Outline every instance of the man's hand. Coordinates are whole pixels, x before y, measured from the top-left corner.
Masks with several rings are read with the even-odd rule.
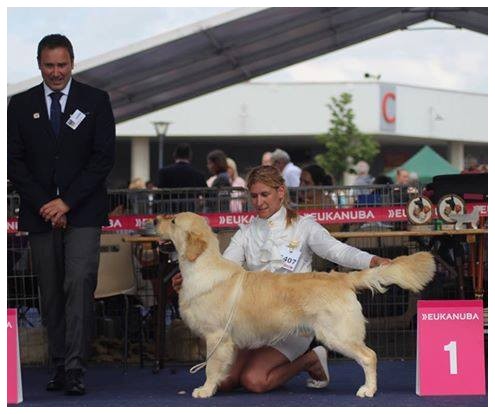
[[[391,263],[391,259],[387,258],[383,258],[378,256],[373,256],[370,262],[370,268],[375,267],[382,265],[386,265]]]
[[[173,276],[171,280],[172,284],[172,288],[178,293],[181,287],[183,279],[180,272]]]
[[[52,220],[52,227],[55,228],[60,228],[65,229],[67,225],[67,218],[65,214],[63,215],[62,215],[58,221],[56,221]]]
[[[56,198],[42,206],[39,212],[41,216],[46,220],[44,221],[58,222],[62,215],[66,214],[71,208],[60,198]]]

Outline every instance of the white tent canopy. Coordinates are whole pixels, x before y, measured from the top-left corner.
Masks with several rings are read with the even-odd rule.
[[[74,72],[75,78],[109,92],[116,120],[120,122],[289,66],[395,30],[404,29],[413,24],[432,19],[482,33],[488,33],[488,8],[441,8],[339,7],[313,8],[241,8],[155,37],[80,63]],[[41,80],[37,77],[8,87],[9,96],[27,89]]]

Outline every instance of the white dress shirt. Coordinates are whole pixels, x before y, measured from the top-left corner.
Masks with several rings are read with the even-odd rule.
[[[265,270],[284,273],[289,271],[283,267],[282,255],[280,249],[284,247],[292,247],[296,249],[301,249],[301,254],[293,272],[308,272],[312,270],[312,253],[343,266],[356,269],[368,268],[373,255],[339,241],[330,235],[328,231],[314,220],[312,216],[298,217],[296,222],[286,228],[286,207],[282,208],[268,219],[254,218],[249,225],[240,225],[240,229],[233,236],[229,245],[223,254],[224,257],[245,266],[247,270]]]
[[[70,78],[66,86],[60,91],[63,95],[61,96],[59,101],[61,106],[61,112],[64,113],[65,109],[72,80],[72,78]],[[45,95],[45,99],[47,107],[48,118],[50,119],[50,115],[51,115],[50,111],[52,99],[49,95],[54,92],[56,92],[51,89],[43,82],[44,93]]]
[[[285,181],[286,186],[289,187],[299,187],[300,181],[301,169],[295,165],[291,162],[287,163],[282,171],[282,175]]]

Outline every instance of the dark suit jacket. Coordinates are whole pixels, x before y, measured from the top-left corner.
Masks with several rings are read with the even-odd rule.
[[[43,232],[51,229],[51,224],[45,222],[39,214],[39,209],[50,200],[59,197],[70,206],[70,210],[67,215],[68,224],[77,227],[101,226],[108,224],[107,210],[108,206],[105,181],[114,163],[115,131],[115,123],[108,94],[103,91],[81,83],[72,79],[67,101],[61,121],[60,135],[56,139],[50,123],[42,84],[12,97],[8,106],[7,147],[8,177],[13,183],[21,198],[19,218],[19,229],[32,232]],[[75,130],[66,125],[66,121],[77,108],[87,115]],[[56,195],[58,186],[60,194]]]
[[[160,169],[158,179],[158,188],[175,188],[198,187],[207,187],[204,175],[187,162],[178,162],[164,168]]]

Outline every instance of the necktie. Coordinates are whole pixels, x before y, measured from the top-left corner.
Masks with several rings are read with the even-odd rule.
[[[64,95],[60,92],[52,92],[49,96],[51,97],[50,118],[51,125],[56,137],[58,137],[60,131],[61,111],[60,98]]]

